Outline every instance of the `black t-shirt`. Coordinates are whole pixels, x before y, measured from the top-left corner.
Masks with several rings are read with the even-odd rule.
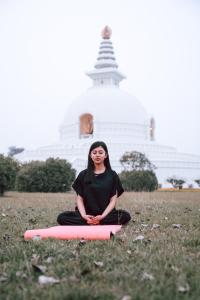
[[[90,182],[84,181],[87,171],[87,169],[80,172],[78,176],[74,182],[72,186],[75,191],[79,195],[84,199],[84,203],[85,209],[87,214],[95,215],[102,214],[105,209],[108,205],[110,201],[110,198],[117,194],[118,198],[124,191],[119,178],[115,171],[106,169],[104,173],[98,174],[94,174],[94,179]]]

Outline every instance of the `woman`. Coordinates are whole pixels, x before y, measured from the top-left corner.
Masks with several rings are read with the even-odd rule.
[[[111,169],[107,147],[104,142],[98,141],[91,145],[88,156],[88,165],[86,170],[81,171],[72,186],[77,194],[77,205],[74,211],[67,211],[62,213],[58,216],[57,220],[60,225],[94,225],[101,224],[105,225],[124,224],[128,222],[131,218],[129,213],[123,210],[117,210],[115,209],[117,197],[119,197],[124,191],[117,173]]]

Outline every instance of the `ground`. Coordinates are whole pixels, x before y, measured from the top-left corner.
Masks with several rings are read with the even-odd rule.
[[[131,213],[132,221],[122,229],[120,233],[108,241],[73,241],[39,240],[24,241],[23,234],[27,229],[50,227],[56,225],[56,217],[62,211],[74,208],[75,193],[59,194],[27,193],[7,192],[5,197],[0,197],[0,300],[42,299],[51,300],[58,299],[89,300],[87,299],[160,300],[186,299],[195,300],[200,299],[200,191],[188,192],[158,191],[151,193],[125,193],[119,200],[118,207],[127,209]],[[41,275],[49,276],[55,278],[59,282],[49,285],[40,284],[38,280]],[[136,239],[140,236],[140,240]]]

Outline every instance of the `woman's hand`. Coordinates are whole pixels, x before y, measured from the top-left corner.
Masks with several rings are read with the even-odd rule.
[[[82,218],[86,220],[87,224],[94,225],[98,225],[103,218],[103,216],[101,215],[94,216],[85,214],[86,215],[82,215]]]
[[[93,224],[91,223],[94,217],[95,216],[84,214],[86,215],[82,215],[82,217],[85,221],[86,219],[86,222],[89,224]]]
[[[92,224],[96,225],[100,223],[100,221],[104,218],[103,215],[98,215],[92,218],[92,220],[93,223]]]

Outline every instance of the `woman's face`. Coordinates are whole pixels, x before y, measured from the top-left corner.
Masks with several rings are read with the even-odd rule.
[[[103,147],[100,146],[96,148],[91,151],[90,156],[95,165],[99,165],[103,163],[104,163],[104,161],[107,156],[107,154],[103,148]]]

